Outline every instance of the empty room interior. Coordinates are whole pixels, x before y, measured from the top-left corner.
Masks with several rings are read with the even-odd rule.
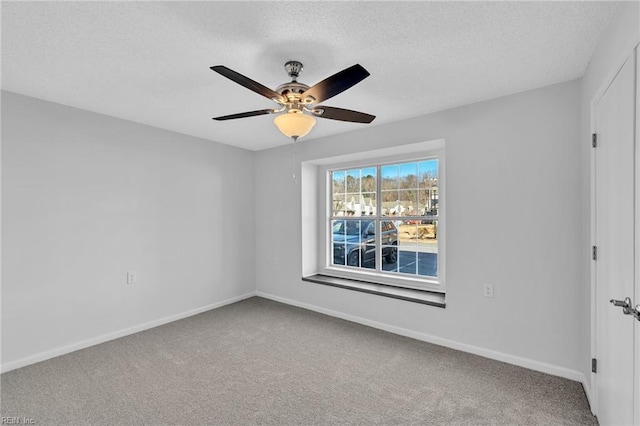
[[[1,1],[1,375],[0,424],[145,425],[595,424],[640,426],[640,83],[640,2],[403,2],[327,1],[193,2],[43,2]]]

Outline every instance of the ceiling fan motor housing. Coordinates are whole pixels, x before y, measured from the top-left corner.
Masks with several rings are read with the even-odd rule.
[[[302,93],[309,89],[308,85],[294,81],[282,84],[276,88],[276,92],[286,97],[289,103],[301,103],[302,99],[301,98]],[[305,99],[305,103],[309,103],[309,101]]]
[[[311,97],[310,96],[303,100],[301,96],[305,91],[309,89],[309,86],[305,84],[297,82],[297,78],[298,78],[303,69],[303,64],[298,61],[287,61],[284,66],[288,74],[292,79],[290,83],[285,83],[277,87],[276,92],[286,97],[288,101],[288,107],[291,108],[298,109],[299,104],[309,104],[316,100]]]

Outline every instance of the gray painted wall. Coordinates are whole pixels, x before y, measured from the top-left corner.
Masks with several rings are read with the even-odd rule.
[[[11,93],[2,92],[2,361],[4,365],[81,342],[254,292],[254,194],[253,153],[224,145]],[[138,282],[132,285],[126,283],[126,271],[136,271]]]
[[[298,168],[301,160],[309,160],[442,138],[446,140],[447,224],[447,308],[443,309],[301,281],[301,211],[300,185],[292,179],[292,146],[256,152],[256,205],[260,213],[256,218],[257,245],[256,282],[258,292],[373,323],[387,325],[459,347],[581,380],[583,375],[577,370],[584,361],[584,337],[581,307],[573,302],[577,296],[588,292],[589,285],[581,273],[583,230],[580,122],[580,81],[573,81],[390,124],[367,128],[342,135],[300,142],[295,162]],[[482,283],[494,284],[495,299],[482,297]]]

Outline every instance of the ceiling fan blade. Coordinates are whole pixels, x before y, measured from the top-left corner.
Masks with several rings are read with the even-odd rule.
[[[312,110],[312,114],[317,117],[342,121],[362,123],[371,123],[376,117],[372,115],[356,111],[339,108],[319,105]]]
[[[241,113],[234,114],[223,116],[218,117],[214,117],[213,120],[222,121],[233,119],[243,118],[256,116],[270,114],[277,112],[277,110],[271,109],[262,109],[264,110],[259,110]]]
[[[267,87],[236,72],[222,65],[209,67],[214,71],[243,86],[269,99],[279,102],[285,102],[286,100],[283,96]]]
[[[356,64],[337,73],[316,84],[305,91],[300,97],[304,100],[307,98],[312,97],[314,103],[318,103],[328,99],[346,90],[355,85],[370,75],[366,69],[360,65]]]

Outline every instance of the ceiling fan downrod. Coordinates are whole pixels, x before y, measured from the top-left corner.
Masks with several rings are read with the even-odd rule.
[[[284,66],[287,73],[292,79],[293,82],[297,81],[297,79],[302,71],[303,71],[303,64],[298,61],[293,60],[286,62]]]

